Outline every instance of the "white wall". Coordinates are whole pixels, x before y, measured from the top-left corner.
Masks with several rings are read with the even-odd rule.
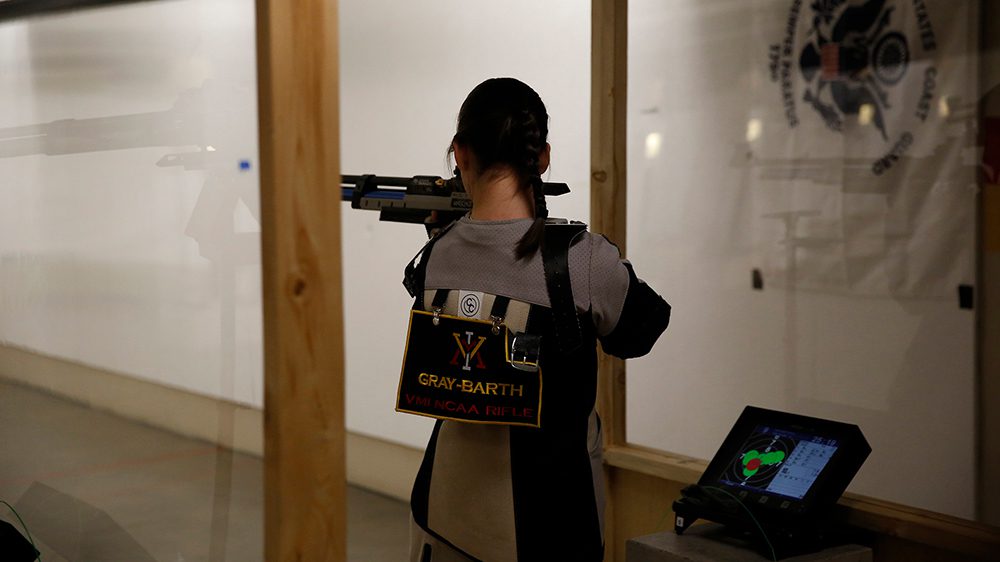
[[[444,156],[454,131],[458,110],[467,93],[482,80],[498,76],[515,76],[538,90],[550,114],[550,140],[553,152],[550,180],[569,183],[573,193],[549,200],[551,215],[585,219],[589,214],[590,10],[589,3],[566,0],[555,2],[473,2],[458,0],[416,3],[385,0],[341,0],[341,136],[343,173],[405,176],[420,175],[451,175]],[[423,448],[432,424],[426,419],[393,412],[410,300],[401,284],[403,268],[427,239],[422,227],[378,222],[377,213],[353,211],[344,203],[344,249],[347,362],[347,429]]]
[[[262,384],[255,59],[254,3],[237,0],[175,0],[90,10],[0,24],[0,342],[205,394],[260,406]],[[189,155],[189,167],[169,165],[175,154]],[[241,171],[239,161],[246,160],[250,169]]]

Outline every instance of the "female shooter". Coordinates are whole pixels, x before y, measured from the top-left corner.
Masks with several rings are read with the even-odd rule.
[[[512,78],[494,78],[481,83],[470,93],[461,108],[450,149],[473,204],[471,212],[436,235],[408,270],[408,287],[415,296],[414,311],[432,311],[435,321],[451,316],[483,320],[508,331],[515,343],[505,340],[508,362],[539,382],[538,411],[524,407],[523,396],[500,396],[497,386],[482,385],[484,397],[496,415],[473,419],[463,416],[474,406],[478,415],[487,407],[455,401],[464,411],[438,417],[412,492],[411,561],[447,562],[452,560],[597,562],[603,559],[603,486],[600,423],[595,411],[597,380],[597,340],[607,353],[624,358],[645,355],[668,324],[670,305],[639,279],[615,246],[601,236],[589,234],[582,224],[549,221],[541,175],[549,166],[548,113],[536,91]],[[471,331],[467,346],[457,330],[453,341],[442,340],[440,355],[474,373],[477,366]],[[443,392],[457,387],[445,377],[434,380]],[[505,423],[511,416],[524,415],[526,423]]]

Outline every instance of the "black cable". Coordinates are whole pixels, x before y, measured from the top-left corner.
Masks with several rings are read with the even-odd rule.
[[[736,496],[727,490],[719,487],[711,486],[703,486],[703,488],[722,492],[734,499],[747,513],[760,531],[761,535],[770,549],[773,561],[777,562],[777,558],[775,550],[762,526],[747,506]]]
[[[41,554],[34,542],[27,527],[22,519],[14,507],[6,501],[0,500],[0,502],[8,507],[14,514],[20,523],[26,534],[28,539],[32,546],[38,554],[36,560],[41,561]]]

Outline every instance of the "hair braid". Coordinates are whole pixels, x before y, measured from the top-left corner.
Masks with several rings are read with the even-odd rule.
[[[522,111],[520,127],[523,140],[523,167],[521,172],[527,186],[532,190],[535,221],[518,243],[516,249],[516,254],[519,259],[527,258],[542,248],[543,243],[545,222],[548,216],[548,212],[542,180],[539,172],[540,156],[544,148],[543,132],[540,127],[538,121],[530,110],[526,109]]]

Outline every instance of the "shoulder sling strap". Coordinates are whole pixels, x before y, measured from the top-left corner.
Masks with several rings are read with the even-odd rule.
[[[578,222],[546,224],[542,246],[542,255],[545,278],[553,319],[553,326],[559,349],[564,353],[569,353],[579,348],[582,343],[582,335],[570,282],[569,265],[569,248],[573,240],[586,230],[586,225]]]

